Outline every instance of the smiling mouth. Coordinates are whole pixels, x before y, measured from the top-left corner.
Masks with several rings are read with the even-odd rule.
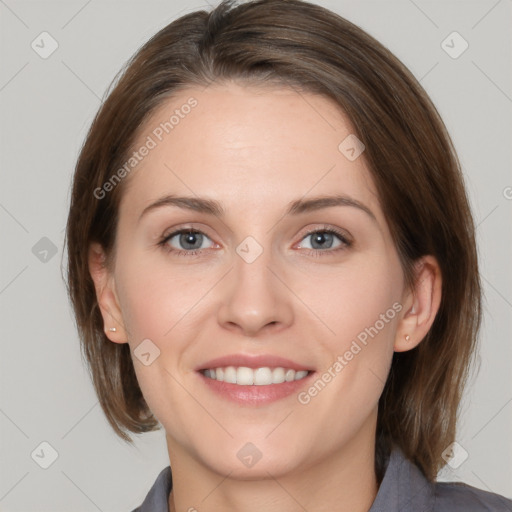
[[[281,367],[264,367],[256,368],[227,366],[223,367],[201,370],[200,373],[207,378],[218,381],[243,386],[251,386],[249,385],[263,386],[301,380],[307,377],[311,372],[307,370],[301,370],[297,371],[292,369]]]

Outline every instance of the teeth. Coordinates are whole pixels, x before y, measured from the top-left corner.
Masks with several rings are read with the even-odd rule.
[[[274,368],[272,372],[272,382],[275,383],[283,383],[285,380],[285,371],[283,368],[279,367],[278,368]]]
[[[292,369],[287,369],[280,367],[273,368],[265,367],[254,369],[246,367],[237,367],[229,366],[224,368],[207,369],[203,371],[204,376],[211,379],[219,381],[241,385],[262,385],[279,384],[285,382],[291,382],[295,380],[300,380],[306,377],[310,373],[306,370],[296,371]]]
[[[245,367],[238,367],[236,377],[236,383],[240,385],[250,385],[254,384],[254,373],[255,373],[252,369]]]
[[[224,375],[223,380],[224,382],[236,384],[237,382],[237,369],[231,366],[224,369]]]
[[[254,384],[257,385],[267,385],[272,384],[272,371],[271,369],[267,367],[262,367],[264,368],[259,368],[254,371],[253,370],[254,378]]]

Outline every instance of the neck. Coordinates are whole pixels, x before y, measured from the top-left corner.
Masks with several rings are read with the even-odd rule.
[[[241,480],[222,475],[201,464],[173,443],[168,442],[173,479],[173,489],[169,498],[169,512],[212,512],[220,510],[235,512],[254,512],[264,510],[268,512],[296,512],[301,509],[310,512],[368,512],[377,494],[378,486],[374,468],[375,456],[375,436],[360,436],[315,464],[298,468],[283,475],[273,476],[270,469],[263,478],[255,480]]]

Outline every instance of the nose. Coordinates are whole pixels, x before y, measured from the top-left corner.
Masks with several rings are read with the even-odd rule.
[[[218,311],[218,320],[221,327],[253,337],[264,331],[276,332],[286,328],[293,322],[293,294],[287,286],[285,273],[272,262],[270,251],[265,249],[254,261],[249,262],[235,253],[233,268],[224,279],[222,293],[222,303]]]

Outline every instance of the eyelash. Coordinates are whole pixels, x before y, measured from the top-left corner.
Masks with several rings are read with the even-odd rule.
[[[345,237],[341,232],[333,228],[322,228],[309,231],[303,236],[302,240],[313,234],[320,233],[326,233],[334,235],[339,238],[342,243],[342,245],[334,249],[329,250],[307,249],[307,254],[316,257],[322,256],[326,253],[330,254],[345,250],[351,246],[352,242]],[[199,254],[206,249],[192,250],[189,251],[172,248],[167,242],[175,236],[178,235],[187,233],[200,234],[208,238],[210,237],[200,230],[189,228],[185,228],[173,232],[165,236],[158,242],[158,246],[161,246],[164,251],[175,254],[177,256],[194,256]]]

